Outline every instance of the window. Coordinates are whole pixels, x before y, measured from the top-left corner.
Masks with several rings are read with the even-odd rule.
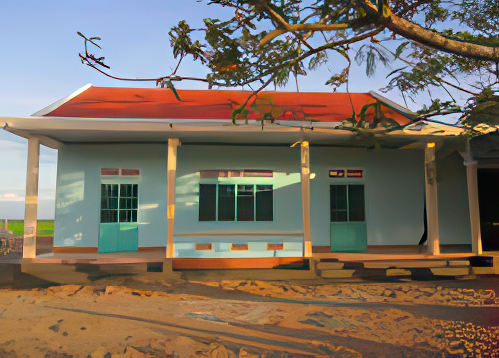
[[[273,221],[273,185],[233,184],[200,184],[199,197],[199,221]]]
[[[331,208],[330,218],[331,222],[360,222],[365,221],[364,185],[355,184],[357,185],[330,185],[330,210]]]
[[[137,222],[138,202],[138,184],[101,184],[101,223],[133,222]]]

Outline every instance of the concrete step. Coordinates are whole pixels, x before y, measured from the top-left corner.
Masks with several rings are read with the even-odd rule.
[[[469,266],[465,267],[449,267],[431,268],[431,270],[434,275],[441,276],[466,276],[472,274],[472,271],[471,271]]]
[[[316,264],[316,268],[319,270],[338,270],[343,268],[344,267],[344,263],[342,262],[319,262]]]
[[[333,269],[331,270],[320,270],[318,271],[318,275],[323,278],[351,278],[356,270],[350,269]]]
[[[411,271],[405,269],[401,269],[393,268],[391,269],[387,269],[386,272],[386,276],[390,277],[397,276],[409,276],[412,274]]]
[[[399,261],[378,261],[364,262],[364,268],[399,268],[403,269],[416,268],[426,268],[443,267],[447,267],[450,263],[446,260],[403,260]],[[469,265],[469,261],[465,260],[452,260],[454,266],[462,266]]]

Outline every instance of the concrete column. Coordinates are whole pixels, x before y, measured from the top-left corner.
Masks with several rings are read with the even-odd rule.
[[[311,227],[310,224],[310,166],[309,145],[309,141],[301,141],[301,181],[302,203],[303,221],[304,239],[304,249],[303,253],[304,257],[312,257]]]
[[[168,184],[167,193],[167,235],[166,254],[166,258],[174,258],[174,226],[175,204],[176,171],[177,161],[177,149],[180,142],[178,138],[170,138],[168,141],[167,173],[167,186]]]
[[[478,254],[482,254],[482,245],[480,223],[479,203],[478,198],[477,171],[477,161],[465,161],[464,164],[466,167],[468,196],[470,217],[470,221],[472,241],[472,252]]]
[[[38,189],[39,177],[39,158],[40,146],[37,138],[28,138],[28,150],[27,167],[26,182],[25,205],[23,245],[23,258],[36,258],[36,242],[37,220]]]
[[[425,149],[425,183],[426,199],[427,221],[428,234],[427,245],[427,250],[430,255],[440,255],[439,232],[438,209],[436,172],[435,153],[435,143],[428,143]]]

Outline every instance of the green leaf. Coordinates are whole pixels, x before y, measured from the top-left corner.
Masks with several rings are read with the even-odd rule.
[[[173,84],[170,80],[166,80],[165,83],[168,89],[169,88],[173,92],[178,101],[182,101],[177,92]]]
[[[387,78],[396,73],[403,70],[409,66],[405,66],[400,68],[399,68],[389,73],[386,77]]]
[[[395,59],[399,58],[399,57],[405,48],[410,42],[408,41],[406,41],[397,47],[395,54]]]

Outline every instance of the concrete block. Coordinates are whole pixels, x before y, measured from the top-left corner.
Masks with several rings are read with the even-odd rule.
[[[486,274],[496,274],[496,269],[493,267],[473,267],[472,270],[473,274],[485,275]]]
[[[451,276],[462,276],[469,275],[470,271],[469,267],[440,267],[438,268],[431,268],[431,270],[434,275]]]
[[[355,270],[342,269],[340,270],[321,270],[320,276],[323,278],[348,278],[352,277],[355,271]]]
[[[403,260],[399,261],[378,261],[364,262],[364,268],[401,268],[403,269],[408,268],[426,268],[439,267],[443,267],[447,266],[447,261],[443,260]]]
[[[470,264],[469,260],[449,260],[448,262],[449,266],[469,266]]]
[[[344,263],[342,262],[317,262],[316,267],[317,269],[324,270],[339,270],[343,268],[344,267]]]
[[[386,272],[386,276],[409,276],[411,275],[411,271],[403,269],[387,269]]]
[[[88,274],[83,272],[76,272],[75,265],[54,264],[34,263],[21,263],[21,271],[34,277],[57,284],[62,284],[66,285],[71,284],[88,284]]]

